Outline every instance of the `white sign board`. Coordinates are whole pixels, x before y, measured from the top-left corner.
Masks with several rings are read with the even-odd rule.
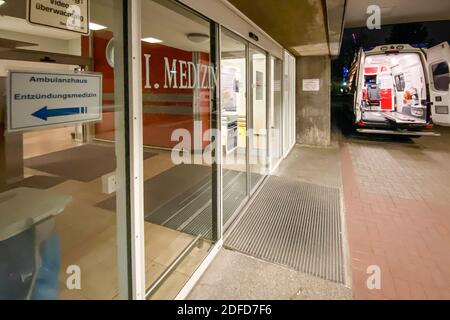
[[[320,89],[320,80],[318,79],[304,79],[303,82],[303,91],[319,91]]]
[[[27,20],[32,24],[60,29],[79,33],[87,35],[89,34],[89,0],[27,0]]]
[[[46,73],[19,71],[9,71],[8,80],[8,98],[7,113],[8,123],[7,128],[9,132],[16,132],[65,124],[75,124],[102,120],[102,74],[92,73]]]

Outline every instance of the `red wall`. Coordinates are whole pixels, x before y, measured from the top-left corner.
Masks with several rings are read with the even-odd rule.
[[[193,105],[192,100],[185,102],[177,102],[174,97],[181,94],[192,95],[194,89],[164,88],[165,78],[165,68],[164,57],[168,57],[171,65],[172,59],[187,61],[192,61],[192,53],[158,44],[151,44],[142,42],[142,75],[143,99],[143,106],[149,107],[154,106],[182,109],[186,107],[186,114],[159,114],[148,112],[144,109],[143,118],[143,140],[145,145],[172,148],[179,142],[172,142],[171,137],[173,130],[182,128],[187,129],[193,137]],[[113,35],[108,31],[99,31],[94,33],[94,71],[103,73],[103,94],[114,94],[114,71],[106,61],[106,47]],[[103,111],[103,121],[95,125],[97,139],[114,140],[114,115],[112,111]],[[210,128],[210,104],[209,89],[201,89],[200,116],[202,123],[203,133]],[[152,85],[152,89],[145,89],[146,79],[146,63],[144,54],[151,54],[150,63],[150,80]],[[209,65],[209,55],[201,52],[200,59],[204,64]],[[114,101],[103,100],[104,106],[112,105]],[[151,99],[152,95],[160,97],[157,101]],[[158,90],[154,87],[156,83],[160,84]],[[145,98],[146,94],[150,94],[150,99]],[[204,140],[203,147],[208,143]]]

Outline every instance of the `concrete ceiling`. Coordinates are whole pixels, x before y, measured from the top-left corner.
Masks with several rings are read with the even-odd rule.
[[[172,3],[165,1],[155,0],[157,1],[143,1],[142,6],[142,38],[151,37],[159,39],[163,41],[163,45],[176,48],[187,51],[196,51],[209,52],[210,48],[209,39],[203,43],[196,43],[189,40],[186,34],[193,33],[198,33],[209,37],[210,31],[209,22]],[[150,11],[152,14],[152,18],[148,19]]]
[[[208,52],[210,48],[209,41],[202,43],[194,43],[187,38],[187,33],[198,33],[209,35],[210,29],[207,21],[167,1],[155,0],[157,1],[143,1],[142,14],[142,38],[152,37],[157,38],[163,41],[163,45],[169,46],[188,51],[199,51]],[[6,4],[0,7],[0,31],[16,32],[19,33],[63,40],[68,40],[80,38],[79,34],[42,26],[31,25],[25,20],[26,16],[26,0],[7,0]],[[114,24],[114,8],[110,0],[91,0],[90,4],[91,14],[91,21],[105,26],[112,31]],[[150,11],[152,14],[152,19],[148,19]],[[230,51],[235,50],[232,48],[224,48]]]
[[[229,2],[248,17],[274,39],[294,54],[303,56],[312,55],[329,55],[330,52],[327,29],[327,17],[325,5],[325,1],[317,0],[266,0],[262,1],[248,0],[229,0]]]
[[[378,5],[381,10],[381,22],[383,25],[390,24],[394,24],[414,22],[434,21],[443,20],[450,20],[450,0],[347,0],[347,6],[345,19],[347,28],[356,27],[361,27],[366,26],[366,21],[368,17],[367,11],[368,5]]]
[[[0,8],[0,30],[15,32],[49,38],[64,40],[68,40],[80,38],[80,35],[76,33],[42,26],[32,25],[26,21],[26,16],[27,0],[7,0]],[[91,0],[90,6],[91,12],[91,21],[108,27],[112,26],[113,17],[114,11],[112,6],[110,0]]]

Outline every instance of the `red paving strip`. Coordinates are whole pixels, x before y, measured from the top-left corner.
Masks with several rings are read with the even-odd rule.
[[[353,295],[354,299],[450,299],[450,206],[435,205],[427,202],[369,193],[361,191],[358,186],[347,144],[343,143],[341,147],[341,158],[347,232],[350,253]],[[369,276],[366,269],[372,265],[378,265],[381,270],[381,290],[369,290],[366,283]]]

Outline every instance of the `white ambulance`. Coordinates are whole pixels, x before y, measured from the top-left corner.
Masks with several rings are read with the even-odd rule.
[[[450,99],[449,87],[450,81],[450,46],[445,42],[437,46],[427,49],[416,48],[406,44],[380,46],[368,51],[361,50],[357,56],[351,69],[349,82],[355,89],[353,115],[353,120],[358,132],[371,133],[408,135],[412,136],[435,135],[430,129],[435,125],[450,126],[450,115],[449,111]]]

